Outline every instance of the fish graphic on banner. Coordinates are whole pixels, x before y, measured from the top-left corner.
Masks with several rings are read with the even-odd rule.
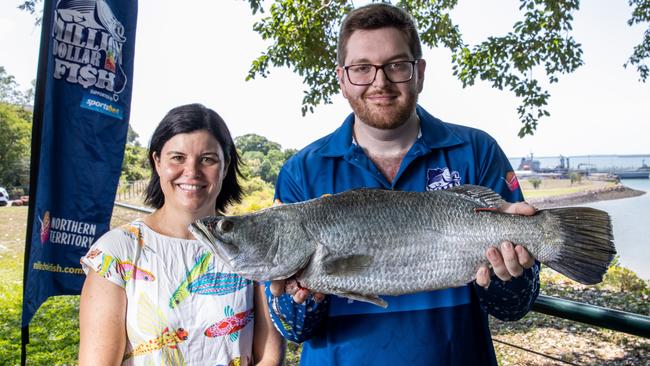
[[[28,338],[27,327],[37,309],[50,296],[79,293],[85,277],[79,262],[80,257],[86,253],[91,243],[108,230],[117,186],[120,174],[129,122],[137,12],[137,0],[45,0],[33,125],[29,212],[25,254],[24,292],[22,321],[23,331],[23,351]]]

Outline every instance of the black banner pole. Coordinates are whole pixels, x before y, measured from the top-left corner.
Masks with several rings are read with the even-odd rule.
[[[47,68],[49,47],[52,21],[51,0],[44,0],[43,7],[43,13],[41,34],[35,91],[35,95],[33,115],[30,167],[29,199],[24,261],[23,288],[23,309],[25,308],[26,294],[26,286],[29,269],[31,247],[38,178],[40,159],[43,116],[47,75]],[[26,347],[29,342],[29,324],[22,324],[21,333],[21,366],[26,366]]]

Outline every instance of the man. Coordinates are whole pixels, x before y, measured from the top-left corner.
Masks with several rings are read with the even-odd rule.
[[[401,9],[385,4],[371,4],[352,11],[345,19],[339,37],[337,74],[343,96],[350,102],[353,112],[336,131],[308,146],[287,162],[280,173],[276,187],[276,198],[283,203],[296,202],[361,187],[370,187],[410,191],[445,189],[462,184],[476,184],[492,188],[510,202],[522,201],[522,196],[508,160],[495,141],[481,130],[441,122],[415,103],[422,89],[426,63],[423,59],[419,38],[411,17]],[[291,341],[304,342],[301,365],[497,365],[486,317],[488,313],[500,319],[515,320],[526,314],[538,294],[539,266],[524,248],[507,242],[485,253],[495,275],[491,276],[487,267],[478,269],[476,281],[462,287],[395,297],[383,297],[389,304],[387,309],[334,296],[312,294],[302,288],[292,296],[284,293],[285,281],[276,281],[266,290],[272,318],[282,334]],[[522,202],[500,208],[504,212],[531,215],[535,209]]]

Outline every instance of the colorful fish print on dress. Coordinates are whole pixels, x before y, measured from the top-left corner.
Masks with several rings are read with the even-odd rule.
[[[190,293],[195,293],[203,295],[215,295],[220,296],[233,293],[251,284],[251,281],[233,273],[222,273],[219,272],[215,273],[207,273],[201,276],[197,279],[189,284],[187,288]]]
[[[170,328],[168,321],[164,313],[143,293],[139,298],[137,310],[137,327],[140,333],[144,333],[151,334],[151,338],[145,339],[139,339],[137,335],[139,332],[129,331],[129,337],[133,345],[133,349],[124,356],[124,360],[134,357],[153,357],[155,352],[161,351],[162,365],[185,365],[184,358],[178,346],[188,339],[188,331],[180,327],[175,329]],[[152,364],[161,364],[150,359]]]
[[[121,276],[124,281],[132,280],[141,280],[149,282],[156,280],[154,275],[151,271],[135,266],[130,260],[121,261],[111,256],[104,254],[102,257],[102,261],[97,271],[100,276],[107,278],[111,275],[110,269],[114,266],[117,273]]]
[[[219,321],[207,328],[204,333],[208,337],[229,336],[230,340],[234,342],[238,339],[239,333],[238,331],[244,328],[253,318],[253,310],[252,308],[236,314],[230,306],[226,306],[224,312],[227,318]]]
[[[110,277],[111,273],[110,270],[116,261],[117,260],[113,257],[109,255],[104,254],[103,256],[102,254],[102,261],[97,271],[98,274],[103,277]]]
[[[136,266],[130,261],[118,261],[116,268],[117,271],[125,281],[132,279],[137,280],[141,280],[149,282],[154,281],[155,277],[153,273],[149,271]]]
[[[94,248],[96,249],[92,249],[86,256],[87,259],[91,260],[98,256],[98,255],[102,254],[102,251],[100,249]]]
[[[185,279],[180,284],[171,297],[169,303],[169,307],[172,309],[179,305],[184,300],[191,294],[188,288],[190,284],[198,279],[209,270],[212,255],[210,252],[206,252],[199,257],[191,270],[187,274]]]
[[[140,247],[144,247],[145,245],[142,234],[141,235],[140,228],[136,226],[129,224],[125,224],[127,225],[123,225],[120,229],[122,229],[131,239],[136,240],[138,244]]]

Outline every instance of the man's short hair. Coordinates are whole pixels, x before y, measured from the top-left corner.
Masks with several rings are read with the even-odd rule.
[[[390,4],[380,3],[373,3],[353,10],[346,16],[341,26],[338,40],[337,51],[337,60],[339,67],[344,65],[347,51],[346,46],[349,39],[354,32],[358,30],[374,30],[382,28],[391,27],[396,28],[405,35],[412,55],[416,59],[422,58],[422,50],[418,33],[414,20],[409,13],[402,9]]]

